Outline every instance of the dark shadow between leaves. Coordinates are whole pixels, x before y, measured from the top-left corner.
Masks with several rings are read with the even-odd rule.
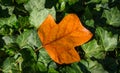
[[[8,10],[8,8],[7,8],[3,10],[0,6],[0,17],[3,17],[1,18],[5,17],[9,17],[10,16]]]
[[[82,72],[85,73],[92,73],[86,69],[88,68],[83,64],[79,62],[78,64],[80,67]]]
[[[109,72],[110,73],[118,73],[119,67],[118,69],[118,65],[116,59],[115,59],[111,57],[106,56],[105,59],[97,59],[93,57],[90,59],[98,61],[98,63],[100,63],[103,67],[103,68]]]

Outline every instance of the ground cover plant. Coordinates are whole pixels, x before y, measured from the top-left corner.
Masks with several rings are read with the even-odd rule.
[[[0,0],[0,73],[120,73],[120,1],[118,0]],[[69,64],[60,64],[55,62],[46,51],[46,50],[43,46],[41,49],[42,43],[38,35],[38,29],[47,17],[50,13],[51,14],[58,24],[66,15],[70,14],[72,13],[76,14],[79,18],[83,26],[87,29],[92,33],[92,38],[88,41],[81,45],[78,45],[74,47],[79,55],[80,57],[80,61],[71,63]],[[86,38],[85,36],[81,39]]]

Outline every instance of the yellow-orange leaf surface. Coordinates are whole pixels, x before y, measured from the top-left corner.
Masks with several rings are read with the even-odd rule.
[[[71,63],[80,61],[80,58],[77,52],[74,47],[77,46],[81,45],[88,41],[92,37],[92,33],[84,27],[82,25],[78,17],[76,16],[78,15],[72,14],[68,14],[68,15],[64,17],[62,21],[58,24],[56,24],[52,16],[50,15],[48,15],[48,16],[38,29],[38,34],[41,40],[43,46],[46,50],[51,58],[56,62],[60,64],[69,64]]]

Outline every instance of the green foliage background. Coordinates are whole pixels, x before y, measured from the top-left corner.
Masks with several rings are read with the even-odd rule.
[[[0,73],[120,73],[120,0],[0,0]],[[70,13],[74,13],[78,15],[81,20],[81,21],[85,27],[91,31],[94,35],[92,39],[88,42],[84,44],[81,46],[77,46],[76,48],[80,54],[81,60],[80,62],[75,63],[67,65],[61,65],[57,64],[53,61],[51,59],[47,53],[44,49],[37,50],[41,45],[41,43],[37,34],[37,29],[47,16],[48,14],[52,14],[58,24],[64,16]]]

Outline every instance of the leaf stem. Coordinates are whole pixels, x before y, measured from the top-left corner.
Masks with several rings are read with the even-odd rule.
[[[41,46],[37,49],[35,49],[35,53],[36,52],[43,48],[43,46]]]

